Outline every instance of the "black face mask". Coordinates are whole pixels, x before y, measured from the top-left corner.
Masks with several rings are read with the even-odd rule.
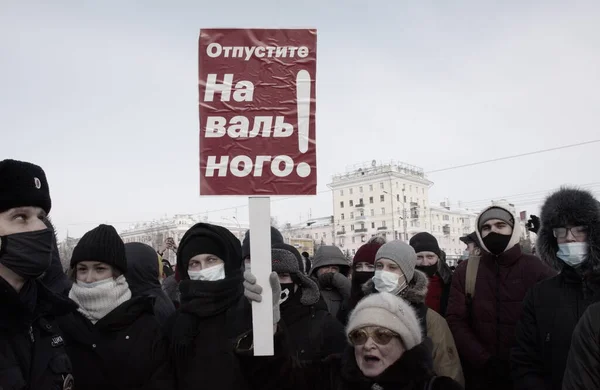
[[[20,276],[25,279],[34,279],[39,277],[50,267],[52,259],[53,241],[53,233],[51,229],[45,229],[37,231],[13,234],[0,237],[0,263]]]
[[[366,271],[354,271],[352,275],[352,279],[354,284],[362,285],[372,279],[374,275],[374,272]]]
[[[484,246],[489,250],[491,254],[498,255],[502,254],[506,250],[509,243],[511,239],[511,235],[505,235],[494,232],[490,232],[487,236],[482,239]]]
[[[281,286],[281,290],[280,305],[284,305],[284,307],[287,303],[291,302],[295,294],[295,283],[291,282],[293,283],[282,283]]]
[[[427,266],[417,266],[416,269],[420,271],[425,273],[428,277],[433,277],[437,271],[438,269],[438,263],[435,263],[435,264]]]

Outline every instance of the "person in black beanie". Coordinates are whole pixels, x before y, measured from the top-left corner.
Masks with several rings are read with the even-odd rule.
[[[40,279],[51,267],[54,233],[47,225],[47,216],[52,208],[48,183],[44,170],[36,164],[13,160],[2,160],[0,164],[0,389],[40,389],[63,388],[73,384],[71,364],[64,348],[64,341],[55,319],[76,309],[76,305],[65,297],[49,290]]]
[[[244,270],[250,270],[250,261],[251,257],[250,244],[250,229],[245,234],[242,244],[242,258],[244,261]],[[284,239],[280,231],[276,227],[271,226],[271,245],[280,244],[284,243]],[[304,269],[304,264],[301,264],[301,269],[304,273],[305,267]]]
[[[423,272],[428,276],[429,282],[426,300],[426,305],[443,316],[445,316],[450,290],[452,277],[452,272],[444,261],[445,257],[439,246],[436,238],[432,234],[425,232],[417,234],[410,239],[409,243],[413,248],[417,255],[417,269]]]
[[[170,343],[170,358],[177,382],[176,389],[183,390],[202,388],[218,388],[224,390],[242,390],[247,388],[233,349],[233,342],[238,336],[252,327],[250,303],[243,297],[242,250],[240,242],[230,231],[223,227],[200,222],[188,230],[180,242],[177,253],[177,271],[182,279],[179,285],[181,305],[179,309],[166,325],[166,333]]]
[[[59,318],[59,324],[64,333],[68,353],[73,363],[73,370],[78,389],[89,390],[115,388],[171,389],[173,378],[168,366],[167,353],[167,344],[162,335],[161,327],[154,313],[154,298],[147,296],[132,297],[126,275],[128,268],[125,246],[114,227],[107,225],[101,225],[82,236],[74,250],[70,261],[74,282],[68,296],[79,305],[78,312]],[[155,257],[156,267],[159,260]]]

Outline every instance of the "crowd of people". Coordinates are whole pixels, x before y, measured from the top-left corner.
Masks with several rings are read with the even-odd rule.
[[[142,243],[124,243],[113,226],[100,225],[86,233],[76,245],[66,271],[62,267],[53,226],[49,218],[52,205],[48,182],[42,168],[26,161],[0,160],[0,390],[91,389],[267,389],[373,390],[422,389],[600,389],[600,204],[591,192],[576,188],[560,188],[546,198],[539,217],[532,218],[529,228],[537,234],[536,255],[523,253],[521,224],[508,206],[494,205],[480,211],[474,232],[462,238],[468,255],[455,269],[450,268],[435,237],[427,232],[418,233],[407,242],[374,236],[358,250],[350,262],[336,246],[320,246],[312,258],[286,243],[277,228],[271,228],[271,246],[274,356],[253,356],[252,302],[262,302],[262,290],[251,270],[250,231],[242,242],[224,227],[200,222],[187,231],[179,243],[169,239],[158,249]],[[168,248],[177,252],[177,265],[173,268],[161,258]]]

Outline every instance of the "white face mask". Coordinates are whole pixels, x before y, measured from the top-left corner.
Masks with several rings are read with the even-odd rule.
[[[225,275],[224,264],[220,264],[215,266],[205,269],[197,271],[188,270],[188,274],[191,280],[202,281],[217,281],[225,279]]]
[[[558,257],[562,260],[568,265],[574,268],[579,267],[586,257],[588,252],[588,244],[585,242],[575,242],[573,243],[568,243],[558,244],[559,250],[557,253],[557,257]]]
[[[404,290],[407,285],[406,280],[403,281],[402,285],[399,284],[399,280],[400,276],[394,273],[388,271],[376,270],[374,276],[372,279],[375,285],[376,290],[380,292],[387,292],[392,294],[397,295]]]

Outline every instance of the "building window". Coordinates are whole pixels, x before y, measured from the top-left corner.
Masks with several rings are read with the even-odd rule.
[[[448,215],[444,215],[443,218],[444,221],[449,221],[450,219]]]
[[[373,204],[374,202],[374,198],[372,197],[369,198],[370,204]]]
[[[352,212],[350,212],[350,218],[351,220],[354,219],[354,213]]]
[[[344,220],[345,219],[345,215],[343,212],[341,215],[341,218],[339,219]]]
[[[342,200],[340,203],[340,208],[344,208],[344,203]]]
[[[363,198],[360,198],[359,201],[359,205],[364,205],[364,203]]]
[[[369,191],[373,191],[373,185],[371,185],[373,184],[369,185]]]
[[[424,188],[422,188],[422,193],[424,196]]]
[[[354,204],[353,200],[351,200],[350,199],[349,204],[350,207],[354,206]]]
[[[363,188],[361,185],[359,188],[359,193],[363,193]]]
[[[351,187],[349,190],[349,194],[352,195],[353,194],[353,190]]]
[[[380,184],[380,188],[383,189],[385,188],[384,183],[385,182],[381,182]]]
[[[363,223],[361,223],[361,229],[365,229],[365,224]]]
[[[375,210],[373,209],[371,209],[371,215],[372,217],[375,216]]]
[[[384,195],[380,195],[380,201],[383,202],[384,202],[385,198],[385,196]]]
[[[375,226],[375,222],[372,222],[371,225],[371,226],[374,230]]]
[[[354,245],[355,242],[355,237],[353,236],[351,240]]]
[[[360,212],[360,216],[363,217],[364,217],[364,212],[362,209]]]
[[[381,208],[381,214],[384,215],[385,215],[385,208]]]
[[[351,231],[352,231],[356,230],[354,228],[354,224],[351,224]]]
[[[397,201],[400,202],[400,196],[401,195],[397,194]]]
[[[381,222],[381,227],[386,227],[386,221],[385,220]]]
[[[344,196],[344,191],[342,190],[340,190],[340,196]]]

